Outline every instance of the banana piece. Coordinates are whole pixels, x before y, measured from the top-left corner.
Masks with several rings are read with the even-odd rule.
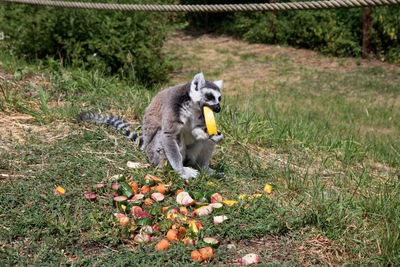
[[[218,134],[215,120],[213,112],[208,106],[204,106],[203,108],[205,120],[206,125],[207,129],[209,135],[216,135]]]

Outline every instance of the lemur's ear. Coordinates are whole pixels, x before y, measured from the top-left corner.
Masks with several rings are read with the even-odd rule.
[[[191,90],[194,90],[198,91],[198,89],[204,87],[205,83],[205,81],[203,73],[202,72],[195,75],[194,78],[191,83]]]
[[[221,89],[223,84],[223,80],[219,80],[212,82],[219,87]]]

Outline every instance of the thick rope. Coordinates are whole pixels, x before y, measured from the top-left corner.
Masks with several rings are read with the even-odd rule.
[[[42,0],[0,0],[0,2],[8,2],[47,6],[73,8],[103,10],[134,11],[157,12],[232,12],[255,11],[271,11],[294,10],[332,9],[335,8],[350,8],[370,6],[395,5],[400,4],[400,0],[337,0],[302,2],[273,3],[257,4],[234,4],[212,5],[146,5],[124,4],[97,3],[77,2]]]

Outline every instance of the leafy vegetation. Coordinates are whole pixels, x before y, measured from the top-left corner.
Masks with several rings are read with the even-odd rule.
[[[4,32],[5,39],[0,42],[0,47],[9,51],[14,55],[29,60],[40,60],[46,64],[51,64],[55,60],[61,60],[62,64],[89,69],[97,69],[108,75],[118,74],[122,77],[128,78],[132,81],[150,84],[164,81],[171,66],[168,58],[162,55],[161,51],[166,34],[172,27],[166,14],[159,13],[121,12],[43,7],[25,5],[18,5],[10,3],[1,3],[0,8],[0,31]],[[131,1],[128,3],[146,3],[146,1]]]

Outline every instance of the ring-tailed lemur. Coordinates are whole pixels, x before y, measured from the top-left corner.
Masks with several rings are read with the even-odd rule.
[[[106,116],[102,116],[98,114],[89,112],[84,112],[80,114],[80,120],[88,122],[111,125],[119,130],[123,130],[124,135],[131,139],[145,150],[149,162],[158,168],[162,168],[165,157],[172,167],[182,178],[187,179],[196,177],[199,172],[191,167],[201,168],[208,172],[213,171],[208,166],[214,149],[215,143],[221,141],[224,137],[219,131],[217,135],[211,136],[207,133],[203,111],[203,106],[208,106],[215,112],[220,112],[220,108],[222,80],[212,82],[204,79],[203,73],[196,74],[191,82],[167,88],[157,94],[146,109],[145,112],[142,125],[143,135],[141,136],[131,130],[128,124],[123,121],[120,117]]]

